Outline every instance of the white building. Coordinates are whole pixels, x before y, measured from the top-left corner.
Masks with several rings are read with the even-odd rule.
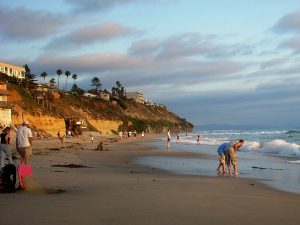
[[[145,99],[144,101],[144,94],[140,92],[126,92],[126,98],[128,99],[132,99],[139,103],[144,103]]]
[[[97,98],[97,95],[90,93],[87,92],[82,95],[89,98]]]
[[[1,72],[9,76],[13,76],[18,78],[20,79],[24,79],[25,77],[25,68],[23,67],[13,65],[0,61],[0,72]]]
[[[10,108],[8,103],[7,102],[7,98],[8,94],[7,87],[6,83],[2,82],[0,82],[0,125],[3,127],[10,125],[12,121],[11,112],[11,108]]]
[[[110,96],[109,93],[101,92],[98,94],[98,98],[103,99],[101,100],[109,101],[110,100]]]

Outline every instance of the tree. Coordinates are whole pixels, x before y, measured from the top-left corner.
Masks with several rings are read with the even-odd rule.
[[[53,79],[49,79],[51,80],[49,81],[52,86],[54,86],[55,82],[56,84],[55,78],[51,78]]]
[[[94,77],[93,79],[92,77],[91,84],[92,82],[91,86],[95,86],[95,91],[98,93],[102,85],[100,79],[98,77]]]
[[[43,72],[39,75],[44,78],[44,85],[45,83],[45,78],[49,75],[45,72]]]
[[[84,94],[84,90],[80,88],[75,84],[74,83],[71,89],[71,92],[74,92],[80,94],[78,95],[83,95]]]
[[[74,80],[74,85],[75,83],[76,78],[77,80],[78,75],[77,74],[73,74],[72,77]]]
[[[22,80],[24,87],[28,88],[32,88],[36,85],[36,81],[38,81],[34,78],[36,78],[36,75],[32,73],[31,72],[31,71],[28,65],[26,64],[24,65],[25,71],[25,79],[23,79],[23,82]]]
[[[59,80],[62,73],[63,73],[61,69],[58,69],[56,72],[56,73],[58,76],[58,89],[59,87]]]
[[[65,90],[67,90],[67,83],[68,77],[71,75],[70,71],[66,71],[65,73],[66,77]]]
[[[117,97],[121,99],[123,99],[125,96],[125,89],[120,82],[121,81],[117,81],[116,83],[116,87],[112,87],[112,95]]]

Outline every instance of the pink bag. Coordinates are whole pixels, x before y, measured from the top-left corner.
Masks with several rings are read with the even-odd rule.
[[[23,191],[25,189],[23,177],[27,176],[31,176],[32,174],[32,167],[29,165],[24,164],[20,164],[18,167],[18,171],[17,169],[19,179],[20,187]]]

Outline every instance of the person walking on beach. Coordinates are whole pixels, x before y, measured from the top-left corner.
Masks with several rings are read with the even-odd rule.
[[[62,144],[64,143],[64,135],[62,135],[61,136],[60,131],[58,131],[57,135]]]
[[[238,175],[239,173],[238,174],[237,157],[237,152],[244,144],[244,140],[240,139],[242,140],[236,141],[234,141],[230,142],[229,146],[226,148],[224,152],[225,156],[225,161],[227,165],[229,174],[230,176],[232,173],[230,162],[233,166],[234,170],[234,175]]]
[[[171,143],[171,137],[170,130],[168,130],[167,135],[167,148],[169,148]]]
[[[178,133],[177,134],[176,141],[177,143],[180,142],[180,137]]]
[[[217,168],[217,173],[219,174],[221,173],[220,169],[222,168],[222,173],[224,174],[226,173],[225,162],[225,156],[224,152],[228,147],[230,144],[230,142],[225,142],[219,146],[217,150],[217,151],[219,158],[219,164]]]
[[[93,144],[94,139],[93,135],[91,135],[91,141]]]
[[[16,146],[17,150],[21,156],[21,164],[29,164],[29,158],[32,154],[32,147],[31,149],[32,143],[32,132],[30,128],[28,128],[29,123],[26,119],[24,122],[23,120],[22,126],[17,130],[16,139]]]
[[[10,127],[6,127],[1,134],[0,154],[0,171],[5,165],[5,159],[8,158],[9,164],[12,164],[12,159],[10,147]]]

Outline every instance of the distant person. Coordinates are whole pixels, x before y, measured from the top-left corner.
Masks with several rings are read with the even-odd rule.
[[[24,122],[23,120],[22,126],[17,130],[16,139],[16,146],[17,150],[21,156],[21,164],[29,164],[29,158],[32,154],[32,132],[30,128],[28,128],[29,123],[26,119]]]
[[[222,173],[224,174],[226,173],[225,162],[225,155],[224,151],[227,149],[230,144],[230,142],[225,142],[219,146],[217,150],[218,156],[219,154],[219,165],[217,169],[217,172],[218,174],[221,173],[220,169],[222,168]]]
[[[64,143],[64,135],[62,135],[61,136],[60,131],[58,131],[57,135],[62,144]]]
[[[0,153],[0,169],[2,169],[5,165],[5,159],[8,158],[9,164],[12,164],[12,159],[10,147],[10,127],[7,127],[2,131],[1,136]]]
[[[93,144],[94,139],[93,135],[91,135],[91,141]]]
[[[244,144],[244,140],[240,140],[238,141],[234,141],[230,142],[229,146],[228,146],[224,152],[225,156],[225,160],[228,168],[229,175],[233,174],[232,173],[230,162],[233,166],[234,170],[234,174],[236,175],[240,174],[238,173],[237,158],[237,152]]]
[[[169,148],[171,143],[171,135],[170,130],[168,130],[167,135],[167,148]]]
[[[180,137],[178,133],[177,134],[176,141],[177,143],[180,142]]]
[[[200,132],[197,136],[197,144],[200,144],[201,136]]]

